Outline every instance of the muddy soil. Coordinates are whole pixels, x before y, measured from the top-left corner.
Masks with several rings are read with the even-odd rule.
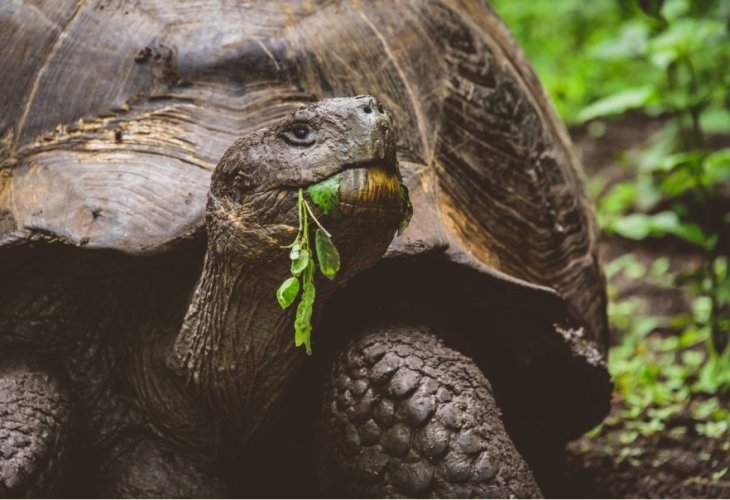
[[[616,397],[613,403],[611,426],[605,426],[599,435],[591,438],[584,437],[569,444],[558,482],[544,489],[547,496],[555,497],[602,498],[730,498],[730,453],[728,449],[729,435],[713,440],[694,431],[698,423],[689,410],[666,423],[666,430],[650,438],[638,437],[633,443],[620,443],[619,438],[624,427],[619,415],[620,398]],[[598,177],[605,186],[624,179],[629,175],[621,158],[626,150],[642,147],[661,127],[661,121],[638,117],[633,117],[609,125],[599,139],[593,139],[586,129],[571,130],[571,134],[581,154],[589,181]],[[607,262],[629,252],[634,253],[639,261],[647,265],[663,255],[670,258],[672,270],[693,266],[700,257],[689,248],[669,242],[633,242],[616,237],[604,238],[603,251]],[[687,311],[689,304],[681,290],[663,288],[627,279],[620,275],[610,281],[619,297],[634,295],[647,299],[652,314],[673,315]],[[679,427],[687,428],[686,434],[679,437],[675,430]],[[617,341],[621,333],[613,331],[613,342]],[[730,398],[725,397],[724,405],[730,406]]]

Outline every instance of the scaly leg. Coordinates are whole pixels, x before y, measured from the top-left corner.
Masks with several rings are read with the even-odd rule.
[[[528,467],[505,431],[489,382],[470,359],[446,347],[425,328],[379,328],[351,342],[335,361],[326,393],[322,423],[321,474],[328,492],[343,495],[387,497],[401,496],[422,497],[540,497],[541,493]]]
[[[52,495],[58,485],[70,434],[72,419],[72,405],[68,393],[54,374],[35,361],[23,359],[14,359],[0,363],[0,497],[20,497]]]

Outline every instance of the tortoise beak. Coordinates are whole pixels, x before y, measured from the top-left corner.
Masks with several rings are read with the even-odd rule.
[[[342,172],[339,192],[340,210],[344,215],[358,215],[375,211],[382,215],[386,212],[399,213],[402,206],[401,176],[397,166],[396,153],[396,137],[393,121],[390,115],[373,99],[371,105],[376,116],[372,131],[373,143],[373,160],[363,164],[348,167]]]
[[[345,166],[340,172],[316,184],[309,186],[307,190],[312,201],[327,215],[337,219],[343,216],[372,216],[389,219],[389,215],[405,217],[405,207],[410,207],[407,191],[402,182],[395,158],[391,160],[380,160],[354,165]]]
[[[385,163],[376,162],[364,167],[347,169],[340,174],[339,200],[340,211],[344,216],[355,215],[363,215],[374,212],[384,216],[383,212],[392,213],[400,213],[402,205],[401,184],[396,166]]]

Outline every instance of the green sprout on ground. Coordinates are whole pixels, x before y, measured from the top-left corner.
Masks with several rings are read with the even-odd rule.
[[[687,435],[697,435],[716,440],[724,440],[730,447],[730,411],[723,405],[722,395],[730,389],[730,360],[727,355],[713,356],[711,348],[711,329],[708,321],[710,302],[707,297],[691,295],[690,290],[684,290],[691,299],[691,310],[684,314],[669,316],[651,314],[647,300],[634,296],[616,297],[616,287],[609,285],[609,317],[612,327],[623,332],[620,342],[610,348],[609,368],[615,383],[615,397],[618,403],[609,417],[588,435],[592,437],[603,435],[608,439],[606,453],[616,456],[619,463],[625,461],[637,467],[640,456],[625,447],[634,447],[640,437],[649,440],[665,439],[682,440]],[[632,254],[625,254],[606,265],[606,275],[611,280],[622,274],[626,278],[659,288],[675,289],[681,273],[669,271],[669,258],[663,257],[646,266]]]
[[[301,298],[297,307],[294,324],[295,334],[295,343],[297,347],[304,345],[307,353],[311,356],[311,334],[312,330],[311,319],[316,292],[314,280],[315,268],[314,253],[316,254],[320,272],[330,280],[334,279],[340,268],[340,254],[332,242],[331,235],[323,226],[314,214],[310,206],[304,198],[303,189],[299,188],[298,200],[299,231],[294,241],[284,248],[290,249],[289,255],[291,262],[290,271],[292,275],[281,284],[276,293],[277,299],[282,309],[287,309],[295,302],[301,289]],[[323,210],[326,214],[337,208],[336,204],[321,202],[313,194],[313,199]],[[316,224],[314,252],[310,242],[309,216]],[[325,188],[313,191],[325,197],[322,199],[331,200],[325,193],[333,190]],[[332,184],[336,193],[338,182]]]

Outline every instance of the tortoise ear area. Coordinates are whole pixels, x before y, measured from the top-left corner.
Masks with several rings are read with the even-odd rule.
[[[233,176],[232,189],[237,192],[241,192],[249,190],[253,187],[253,179],[251,175],[241,170],[237,170]]]
[[[240,202],[244,194],[252,190],[255,184],[251,175],[239,169],[226,176],[217,176],[213,178],[213,182],[211,186],[211,193],[218,197],[227,197],[235,201]]]
[[[228,197],[236,201],[240,201],[242,194],[252,189],[255,184],[255,180],[245,162],[245,154],[237,153],[231,154],[225,154],[214,171],[211,180],[211,186],[210,190],[211,194],[217,197]]]

